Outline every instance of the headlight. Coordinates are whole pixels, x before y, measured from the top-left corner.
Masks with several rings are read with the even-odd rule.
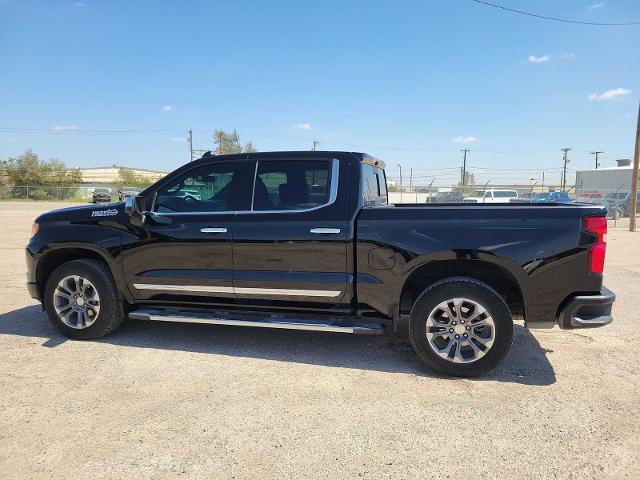
[[[38,223],[33,223],[31,231],[31,237],[34,237],[38,232],[40,227]]]

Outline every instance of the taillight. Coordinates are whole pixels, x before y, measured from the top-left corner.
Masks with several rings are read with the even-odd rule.
[[[606,246],[607,222],[606,218],[602,216],[596,216],[592,217],[585,217],[583,220],[583,229],[588,232],[596,235],[596,241],[589,250],[589,271],[592,273],[597,273],[599,274],[603,272],[605,258]]]

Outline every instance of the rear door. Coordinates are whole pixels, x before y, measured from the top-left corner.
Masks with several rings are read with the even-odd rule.
[[[348,170],[344,160],[314,157],[310,159],[273,156],[265,156],[254,162],[248,162],[247,171],[253,170],[250,209],[237,214],[234,235],[234,286],[238,301],[246,305],[279,305],[285,307],[325,307],[336,305],[351,294],[352,277],[347,274],[347,235],[350,227],[347,221],[347,204],[349,188],[338,188],[339,182],[348,182]]]
[[[233,264],[232,249],[233,223],[239,197],[242,173],[246,161],[222,162],[218,160],[199,166],[182,174],[159,189],[153,209],[161,219],[162,223],[149,220],[142,226],[138,241],[125,247],[123,264],[128,283],[132,288],[132,293],[137,300],[226,303],[233,301]]]

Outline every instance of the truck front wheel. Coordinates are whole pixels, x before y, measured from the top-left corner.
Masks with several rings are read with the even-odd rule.
[[[69,338],[86,340],[99,338],[112,332],[123,322],[124,314],[115,283],[108,267],[104,263],[90,259],[81,259],[64,263],[53,271],[47,280],[45,288],[44,299],[46,310],[51,323],[62,333]]]
[[[512,317],[507,305],[498,293],[485,283],[467,277],[452,277],[435,283],[426,289],[417,299],[411,312],[409,335],[414,349],[422,361],[430,368],[446,375],[465,377],[471,377],[481,375],[494,369],[509,352],[513,339],[513,324]]]

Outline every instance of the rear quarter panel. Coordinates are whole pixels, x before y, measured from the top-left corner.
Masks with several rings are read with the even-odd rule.
[[[602,276],[588,274],[588,247],[594,239],[581,230],[582,217],[589,214],[604,214],[604,208],[590,205],[548,205],[540,206],[515,204],[491,205],[465,205],[365,208],[357,219],[357,261],[358,277],[370,278],[366,283],[358,283],[358,303],[392,316],[406,280],[415,269],[430,263],[459,259],[491,263],[508,271],[517,281],[522,292],[527,322],[554,322],[557,308],[567,296],[575,292],[593,292],[601,290]],[[473,269],[467,273],[473,277]]]

